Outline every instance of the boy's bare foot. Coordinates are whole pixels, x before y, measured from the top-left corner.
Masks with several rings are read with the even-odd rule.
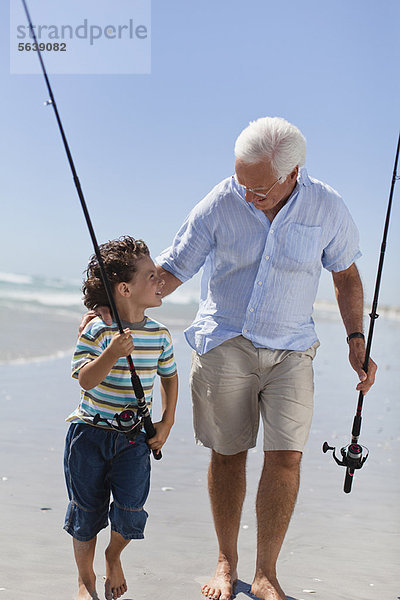
[[[121,563],[120,559],[112,559],[108,558],[106,553],[106,569],[105,592],[106,600],[116,600],[122,596],[127,590],[127,586]]]
[[[80,576],[78,582],[78,593],[75,600],[99,600],[96,590],[95,585],[95,578],[94,574],[88,581],[84,582]]]
[[[220,557],[215,574],[202,588],[202,594],[209,599],[228,600],[231,598],[233,591],[233,586],[237,579],[236,566],[232,568],[228,560]]]
[[[279,584],[279,583],[276,577],[267,578],[263,573],[257,573],[252,584],[251,593],[263,600],[287,600],[287,598]]]

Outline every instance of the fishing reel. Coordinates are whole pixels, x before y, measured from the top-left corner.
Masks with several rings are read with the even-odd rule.
[[[338,465],[346,467],[346,472],[343,491],[346,493],[350,493],[352,485],[355,470],[361,469],[368,457],[369,451],[367,448],[362,446],[357,443],[352,443],[347,446],[341,448],[340,450],[342,458],[341,460],[337,457],[335,452],[336,448],[329,446],[327,442],[325,442],[322,449],[325,454],[328,450],[332,451],[334,459]]]
[[[100,414],[96,414],[93,418],[93,424],[96,425],[100,422],[105,422],[113,429],[125,434],[126,438],[130,443],[134,443],[141,430],[142,420],[138,418],[135,412],[129,409],[127,409],[114,415],[113,420],[117,422],[117,427],[107,419],[100,417]]]
[[[369,453],[368,448],[362,446],[356,443],[349,444],[348,446],[342,447],[340,451],[342,458],[341,460],[337,457],[335,452],[336,448],[329,446],[327,442],[324,442],[322,449],[324,453],[331,449],[334,459],[338,465],[347,467],[352,470],[360,469],[364,464],[368,457]]]

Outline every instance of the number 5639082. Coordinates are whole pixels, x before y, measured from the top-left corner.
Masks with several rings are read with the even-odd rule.
[[[65,42],[61,43],[49,43],[51,42],[46,43],[42,42],[37,44],[35,43],[22,43],[22,42],[18,44],[18,51],[37,51],[38,49],[41,51],[62,51],[62,52],[66,51],[67,46]]]

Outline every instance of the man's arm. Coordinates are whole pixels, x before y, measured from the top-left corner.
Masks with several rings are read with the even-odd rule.
[[[171,273],[159,265],[156,265],[157,272],[159,277],[164,281],[164,285],[161,290],[162,294],[162,298],[170,294],[174,291],[181,285],[182,285],[182,281],[181,281]]]
[[[337,300],[342,319],[348,336],[352,332],[363,332],[363,290],[361,280],[356,265],[353,263],[348,269],[338,272],[332,272],[334,287]],[[356,389],[366,394],[375,381],[375,375],[377,367],[373,360],[369,359],[368,371],[367,375],[363,370],[363,366],[365,358],[365,341],[361,338],[354,338],[349,341],[349,360],[351,365],[358,375],[361,380]]]

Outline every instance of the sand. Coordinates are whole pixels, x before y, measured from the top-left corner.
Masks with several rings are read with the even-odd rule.
[[[281,584],[291,600],[395,600],[400,597],[399,574],[399,478],[400,415],[398,349],[400,323],[381,320],[377,326],[375,358],[380,365],[378,381],[366,399],[360,443],[369,446],[371,455],[362,470],[356,474],[353,490],[348,496],[342,492],[344,469],[336,465],[331,457],[320,452],[324,440],[339,447],[348,443],[357,399],[355,376],[346,363],[346,346],[341,324],[324,319],[318,327],[321,344],[315,363],[316,383],[316,406],[313,426],[303,460],[301,488],[298,501],[278,565]],[[66,503],[62,466],[63,444],[67,426],[63,420],[78,401],[77,383],[69,377],[69,357],[62,357],[51,361],[1,366],[0,481],[1,512],[0,517],[0,600],[73,599],[76,588],[76,577],[70,536],[62,529]],[[176,423],[160,462],[152,461],[152,490],[146,507],[150,515],[144,540],[131,543],[125,551],[123,560],[129,588],[124,600],[176,599],[193,600],[201,598],[200,587],[213,572],[216,558],[216,544],[206,487],[206,478],[209,450],[194,445],[188,384],[190,351],[180,330],[173,332],[181,382],[180,402]],[[254,498],[263,454],[259,443],[248,457],[248,492],[244,507],[239,542],[239,582],[235,592],[238,600],[250,599],[249,589],[254,569],[256,528],[254,512]],[[104,572],[102,556],[109,534],[106,529],[99,536],[96,569],[100,583]]]

